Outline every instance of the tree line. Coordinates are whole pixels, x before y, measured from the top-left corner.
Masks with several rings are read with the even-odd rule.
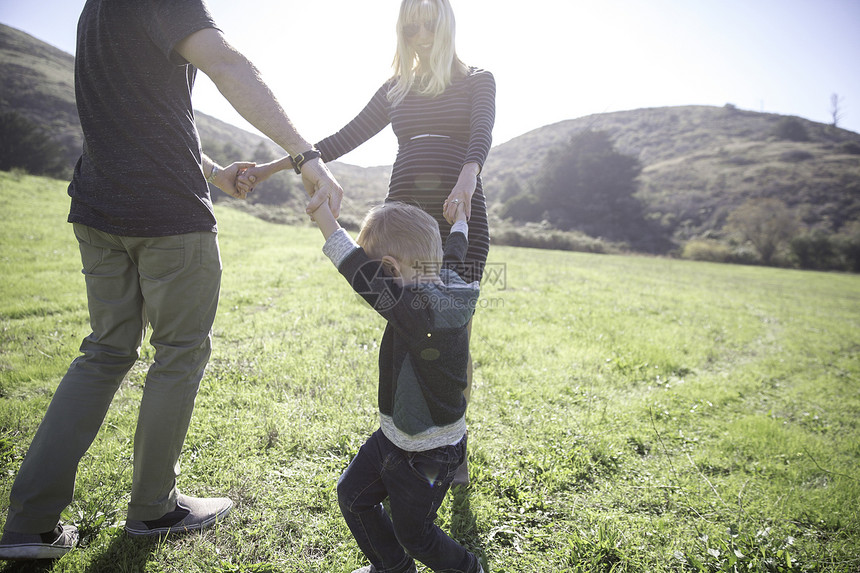
[[[620,244],[631,250],[656,254],[678,254],[685,258],[722,262],[773,265],[809,269],[860,272],[860,222],[854,220],[836,232],[820,228],[805,228],[795,213],[778,198],[750,199],[729,214],[720,232],[688,241],[679,249],[657,222],[649,218],[645,207],[636,197],[642,165],[638,158],[620,153],[607,132],[587,130],[573,135],[568,142],[548,154],[538,175],[529,182],[526,190],[515,180],[509,179],[502,191],[501,217],[551,238],[548,242],[532,238],[524,244],[593,252],[606,252],[601,243]],[[0,170],[20,169],[32,174],[69,179],[72,168],[65,159],[67,151],[37,124],[17,112],[0,112]],[[249,201],[257,204],[301,207],[305,192],[295,179],[282,172],[258,187]],[[246,154],[233,145],[204,142],[207,153],[221,164],[228,164]],[[787,118],[778,127],[780,137],[796,141],[805,140],[805,134],[797,122]],[[262,142],[250,158],[259,163],[273,160],[272,153]],[[518,244],[508,236],[505,243]]]
[[[59,178],[70,178],[71,167],[66,160],[66,149],[36,123],[17,112],[1,112],[0,117],[0,170],[7,171],[20,169],[34,175],[42,175]]]
[[[842,226],[837,232],[822,228],[806,228],[797,214],[778,198],[753,198],[728,213],[722,229],[692,240],[681,246],[675,245],[661,226],[649,217],[645,206],[636,197],[642,165],[638,158],[619,153],[608,132],[587,130],[573,135],[568,142],[549,153],[538,175],[528,182],[526,190],[515,180],[509,178],[502,193],[504,199],[498,215],[518,224],[542,224],[545,233],[551,234],[557,231],[576,232],[599,240],[622,244],[635,251],[679,255],[685,258],[722,262],[771,265],[807,269],[860,272],[860,222],[854,221]],[[794,141],[805,141],[807,137],[802,125],[791,117],[777,125],[777,137]],[[596,252],[594,245],[586,243],[588,252]],[[574,245],[570,250],[581,250]]]

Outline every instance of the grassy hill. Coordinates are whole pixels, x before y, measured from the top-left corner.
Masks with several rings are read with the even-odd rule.
[[[495,148],[486,168],[487,187],[504,190],[511,179],[527,188],[534,181],[548,152],[569,140],[572,135],[588,129],[605,131],[612,135],[619,152],[639,158],[643,166],[638,196],[644,204],[648,215],[661,221],[667,232],[679,243],[691,238],[721,231],[727,215],[750,198],[765,197],[779,198],[799,213],[805,226],[839,229],[850,222],[860,221],[860,134],[799,118],[739,110],[730,105],[725,107],[695,106],[646,109],[595,115],[561,122],[535,130]],[[796,121],[806,135],[806,141],[792,141],[779,136],[781,125],[788,119]],[[525,164],[517,158],[525,156],[530,158]]]
[[[81,146],[80,123],[77,116],[74,89],[73,56],[40,41],[16,29],[0,24],[0,80],[4,88],[0,91],[0,113],[14,111],[35,122],[46,132],[54,135],[65,151],[65,160],[72,166],[80,154]]]
[[[860,284],[860,276],[637,257],[497,247],[491,251],[492,280],[484,285],[472,336],[476,386],[468,413],[471,486],[451,492],[440,513],[440,524],[482,557],[486,571],[597,573],[856,573],[860,564]],[[179,487],[190,495],[229,495],[236,503],[232,515],[216,529],[163,542],[131,540],[123,532],[138,404],[153,351],[148,344],[118,391],[101,432],[80,465],[74,501],[64,518],[80,526],[84,545],[56,563],[0,564],[2,573],[103,573],[154,571],[169,573],[346,573],[365,564],[338,511],[334,484],[364,439],[376,426],[376,354],[384,322],[359,302],[321,251],[322,236],[308,225],[276,225],[218,205],[224,276],[210,362],[184,449]],[[85,292],[62,181],[0,172],[0,526],[5,515],[10,485],[55,387],[88,331]]]
[[[484,171],[494,242],[609,253],[626,248],[575,233],[563,233],[540,224],[523,225],[501,220],[502,204],[511,198],[512,188],[534,192],[548,152],[561,146],[575,134],[588,129],[609,132],[619,152],[639,158],[643,167],[636,196],[665,244],[667,239],[678,254],[692,241],[714,243],[727,253],[749,249],[726,230],[727,216],[753,198],[776,198],[783,202],[799,222],[796,232],[801,238],[822,233],[831,250],[841,243],[860,244],[860,134],[799,118],[740,110],[729,104],[724,107],[690,106],[644,109],[594,115],[547,125],[493,148]],[[60,138],[71,166],[80,151],[80,129],[74,106],[72,57],[8,26],[0,25],[0,76],[5,88],[0,94],[0,112],[17,111]],[[205,151],[222,162],[240,159],[263,161],[282,154],[270,141],[200,113],[196,114]],[[344,223],[354,227],[369,206],[386,196],[389,167],[364,168],[337,162],[330,166],[348,193],[343,210]],[[260,186],[249,202],[236,206],[270,221],[295,222],[303,219],[304,192],[295,177],[282,173]],[[786,121],[794,121],[803,136],[789,140],[780,132]],[[778,259],[781,265],[798,264],[787,254]],[[726,255],[723,259],[755,262],[754,258]]]

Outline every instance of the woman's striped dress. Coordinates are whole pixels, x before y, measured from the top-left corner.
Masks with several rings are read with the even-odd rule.
[[[393,109],[387,98],[391,80],[380,88],[360,114],[337,133],[322,140],[315,146],[321,151],[323,161],[331,161],[354,149],[378,133],[390,123],[398,140],[399,148],[393,167],[386,201],[402,201],[417,205],[438,221],[443,243],[451,229],[443,214],[443,203],[457,182],[462,166],[473,161],[483,168],[491,146],[495,111],[495,81],[491,72],[471,67],[466,75],[455,79],[443,94],[432,98],[411,93]],[[469,248],[460,274],[467,282],[480,281],[489,249],[489,232],[485,199],[480,174],[472,201],[471,217],[469,223]]]

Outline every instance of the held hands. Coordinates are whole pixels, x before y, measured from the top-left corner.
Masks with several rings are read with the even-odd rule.
[[[453,224],[457,221],[460,220],[469,221],[471,207],[470,200],[468,202],[462,199],[462,195],[456,195],[453,191],[443,203],[443,215],[449,224]]]
[[[306,214],[312,215],[322,204],[327,202],[329,208],[334,218],[338,218],[343,194],[343,189],[323,162],[319,159],[314,159],[304,164],[301,168],[303,185],[311,199],[306,208]]]
[[[443,214],[446,220],[451,224],[456,221],[458,212],[462,209],[466,222],[471,218],[471,201],[477,185],[477,177],[479,170],[478,164],[470,163],[465,165],[461,171],[456,184],[443,204]]]
[[[254,190],[256,184],[260,183],[267,179],[270,175],[265,165],[259,165],[257,166],[253,166],[239,172],[236,182],[236,186],[238,190],[246,195]]]
[[[318,158],[305,163],[301,168],[303,184],[311,200],[307,207],[306,212],[310,214],[317,210],[321,204],[327,201],[333,216],[338,217],[343,194],[342,188],[324,163]],[[292,168],[289,156],[279,160],[258,166],[252,163],[247,167],[240,170],[235,181],[235,189],[241,194],[243,198],[254,189],[256,185],[264,181],[280,170]]]
[[[463,202],[459,199],[450,199],[445,201],[444,208],[444,212],[446,219],[452,225],[459,221],[468,221],[468,217],[466,213],[468,204]]]
[[[254,188],[246,189],[241,188],[238,184],[238,177],[240,173],[254,167],[256,163],[250,162],[235,162],[230,165],[222,169],[217,172],[212,183],[221,190],[235,198],[242,199],[246,199],[247,195]]]
[[[332,212],[329,202],[323,201],[311,212],[310,209],[314,198],[311,198],[311,202],[308,206],[308,213],[310,217],[317,225],[326,240],[335,232],[341,227]]]
[[[238,188],[246,193],[251,193],[257,184],[261,183],[279,171],[287,169],[292,169],[292,164],[289,156],[268,163],[257,165],[240,173],[237,183]]]

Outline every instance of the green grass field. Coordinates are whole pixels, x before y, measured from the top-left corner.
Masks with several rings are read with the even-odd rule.
[[[597,255],[494,247],[473,332],[475,387],[469,413],[471,486],[450,492],[440,514],[441,525],[483,558],[488,572],[858,572],[860,564],[860,276],[721,265],[652,258]],[[117,395],[100,434],[80,465],[75,500],[64,518],[80,526],[83,545],[55,563],[0,564],[0,571],[269,573],[285,571],[348,573],[365,563],[340,516],[335,500],[335,480],[376,425],[376,353],[384,322],[358,301],[321,252],[322,239],[316,228],[279,226],[218,206],[224,280],[210,366],[202,385],[183,456],[179,488],[192,495],[229,495],[237,505],[228,520],[211,531],[162,541],[131,540],[123,533],[137,405],[152,351],[148,346]],[[68,200],[63,182],[0,172],[0,519],[4,519],[12,480],[52,394],[87,331],[85,296],[76,243],[66,219]]]

